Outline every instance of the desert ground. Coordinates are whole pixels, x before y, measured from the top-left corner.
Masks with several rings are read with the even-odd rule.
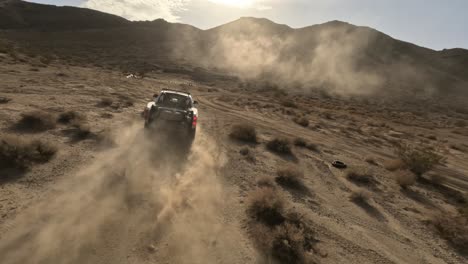
[[[143,78],[130,78],[122,71],[89,65],[80,66],[58,61],[43,63],[37,58],[0,53],[0,127],[2,166],[0,181],[0,263],[340,263],[466,263],[468,243],[466,226],[468,178],[468,112],[445,109],[432,109],[423,104],[404,106],[316,94],[291,93],[275,89],[257,89],[231,78],[196,81],[190,75],[152,71]],[[144,134],[140,113],[153,94],[163,88],[189,91],[199,103],[200,118],[196,140],[189,152],[179,151],[176,139]],[[335,168],[332,163],[337,160],[347,163],[347,169]],[[42,145],[31,149],[25,146],[38,139]]]

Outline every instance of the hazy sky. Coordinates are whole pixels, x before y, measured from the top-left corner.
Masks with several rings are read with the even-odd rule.
[[[220,25],[243,16],[265,17],[281,24],[287,24],[294,28],[335,20],[345,21],[353,24],[372,27],[396,38],[434,49],[453,48],[457,47],[468,48],[468,0],[322,0],[29,0],[33,2],[61,5],[70,5],[87,7],[119,15],[131,20],[152,20],[158,18],[163,18],[169,21],[187,23],[205,29]]]

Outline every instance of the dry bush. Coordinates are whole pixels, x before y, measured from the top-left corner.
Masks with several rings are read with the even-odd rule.
[[[468,217],[461,215],[440,214],[440,215],[434,217],[431,221],[432,225],[435,227],[439,234],[458,250],[465,255],[468,254]]]
[[[102,113],[100,116],[103,118],[109,119],[113,118],[113,114],[109,113]]]
[[[75,111],[68,111],[60,114],[57,119],[57,122],[64,124],[68,124],[73,122],[80,121],[85,119],[83,115]]]
[[[303,127],[308,127],[310,123],[308,119],[305,117],[297,117],[293,119],[294,122]]]
[[[410,171],[404,170],[400,170],[402,171],[398,171],[395,175],[395,180],[398,185],[402,188],[405,189],[410,186],[414,185],[416,182],[416,175]]]
[[[73,130],[72,137],[74,141],[79,141],[87,139],[94,135],[91,130],[90,126],[87,124],[79,122],[75,122],[72,124]]]
[[[310,150],[315,152],[319,152],[318,146],[316,144],[308,142],[308,141],[302,138],[296,138],[294,141],[294,145],[301,148],[306,148]]]
[[[276,153],[283,154],[292,154],[290,143],[290,142],[288,139],[284,138],[275,138],[266,143],[267,149]]]
[[[99,107],[110,107],[112,106],[114,102],[112,98],[102,98],[98,104]]]
[[[399,159],[396,159],[392,160],[388,160],[384,162],[384,168],[390,171],[396,171],[402,169],[405,165],[403,161]]]
[[[369,201],[371,197],[371,195],[369,191],[361,189],[355,191],[353,191],[350,196],[350,200],[356,203],[361,204],[367,204]]]
[[[369,185],[373,184],[375,180],[369,170],[368,170],[364,168],[354,168],[348,172],[346,176],[348,180],[358,184],[365,185]]]
[[[277,173],[276,182],[281,185],[285,187],[291,188],[295,188],[302,187],[303,183],[304,173],[300,170],[294,167],[290,166],[286,167],[278,170]]]
[[[56,120],[55,120],[54,116],[48,113],[37,111],[38,112],[33,112],[25,113],[20,116],[22,116],[18,123],[16,125],[17,128],[21,130],[32,131],[43,131],[55,128],[56,124]]]
[[[251,229],[252,235],[256,243],[262,251],[271,256],[280,263],[313,263],[311,251],[315,251],[314,245],[317,241],[314,237],[314,233],[303,221],[302,217],[295,213],[285,213],[284,204],[282,200],[278,202],[279,193],[274,188],[259,188],[251,195],[249,213],[253,220]]]
[[[285,100],[281,102],[281,105],[285,107],[294,108],[298,108],[298,107],[295,103],[295,102],[289,100]]]
[[[257,186],[260,188],[272,188],[272,189],[276,188],[276,185],[274,181],[271,177],[265,176],[263,176],[257,180]]]
[[[0,104],[4,104],[8,103],[13,99],[5,97],[4,97],[0,97]]]
[[[371,157],[369,157],[365,159],[366,162],[372,165],[377,166],[379,165],[375,159]]]
[[[398,154],[400,158],[408,169],[410,170],[418,176],[420,176],[425,173],[429,171],[437,165],[441,164],[444,160],[444,158],[436,153],[432,150],[428,148],[420,148],[412,147],[408,145],[400,145],[397,150]]]
[[[284,215],[285,201],[282,195],[273,188],[259,188],[249,195],[249,213],[253,219],[269,226],[275,226],[283,223],[285,219]]]
[[[245,157],[248,161],[253,162],[257,161],[256,160],[256,159],[253,152],[252,152],[250,148],[246,147],[245,147],[240,150],[240,154]]]
[[[232,127],[231,132],[229,135],[231,138],[242,141],[253,143],[257,143],[257,135],[256,130],[253,126],[245,124],[237,124]]]
[[[308,142],[305,139],[301,138],[296,138],[294,141],[294,145],[298,147],[303,147],[303,148],[307,147]]]
[[[18,169],[23,170],[28,168],[35,163],[44,163],[50,161],[57,151],[55,147],[48,143],[40,140],[27,140],[19,137],[5,136],[0,139],[0,169]]]

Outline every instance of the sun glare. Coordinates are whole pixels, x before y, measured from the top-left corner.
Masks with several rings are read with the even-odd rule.
[[[257,0],[209,0],[212,2],[217,4],[228,5],[226,6],[245,8],[250,7],[254,5],[256,1]]]

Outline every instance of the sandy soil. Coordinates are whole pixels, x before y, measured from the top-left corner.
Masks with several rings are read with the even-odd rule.
[[[268,92],[248,92],[233,81],[198,83],[183,75],[158,73],[142,79],[125,78],[124,74],[116,71],[53,64],[46,67],[34,67],[27,63],[16,63],[0,53],[0,96],[11,98],[10,102],[0,105],[1,135],[14,134],[29,138],[39,138],[54,143],[59,149],[57,156],[48,163],[34,166],[32,170],[19,177],[0,179],[0,259],[4,263],[275,263],[255,246],[246,212],[249,193],[255,189],[259,178],[274,177],[277,169],[291,163],[305,172],[305,192],[283,189],[281,191],[314,231],[321,252],[319,263],[464,263],[467,259],[459,254],[425,222],[436,212],[456,212],[456,205],[448,194],[428,185],[418,184],[403,193],[383,164],[394,157],[394,140],[437,146],[447,159],[447,165],[436,168],[431,174],[444,175],[446,187],[466,195],[468,188],[467,127],[454,127],[455,121],[467,119],[463,114],[428,113],[426,117],[396,108],[378,106],[317,96],[291,95],[280,97]],[[162,88],[189,89],[200,103],[200,125],[195,143],[189,154],[179,151],[166,138],[149,137],[143,133],[140,112],[153,93]],[[67,125],[59,125],[54,129],[39,133],[18,132],[12,128],[22,113],[40,110],[56,115],[68,109],[83,113],[94,134],[110,133],[116,144],[105,148],[94,138],[76,141],[69,137]],[[317,144],[319,152],[294,147],[292,156],[279,156],[267,150],[264,143],[275,136],[300,137]],[[229,138],[230,126],[246,122],[255,126],[259,135],[259,144],[249,145],[256,162],[249,161],[238,152],[246,145]],[[343,160],[352,168],[368,168],[376,181],[372,186],[361,187],[346,179],[344,171],[333,168],[330,163],[335,160]],[[360,188],[366,188],[373,194],[369,206],[361,207],[349,200],[349,194]],[[312,124],[306,128],[291,121],[298,114],[305,114]],[[102,98],[114,98],[113,107],[98,106]],[[283,106],[283,100],[293,100],[297,106],[292,108]],[[130,98],[134,105],[127,105],[120,102]],[[369,157],[375,161],[375,165],[368,164]]]

